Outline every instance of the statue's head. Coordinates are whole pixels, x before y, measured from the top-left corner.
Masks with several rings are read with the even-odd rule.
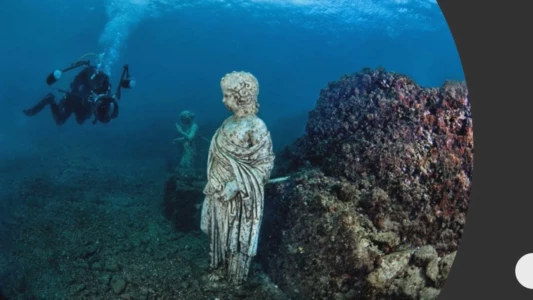
[[[252,73],[244,72],[238,72],[234,71],[225,75],[221,80],[221,86],[223,94],[223,101],[227,108],[237,116],[256,115],[259,109],[258,99],[259,89],[258,81]]]
[[[187,111],[182,111],[179,116],[180,121],[184,124],[185,124],[189,125],[193,123],[195,117],[194,113],[191,112],[186,110]]]

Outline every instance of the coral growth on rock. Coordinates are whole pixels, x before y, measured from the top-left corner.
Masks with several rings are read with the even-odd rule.
[[[423,88],[407,77],[380,69],[365,69],[358,73],[344,76],[321,91],[316,107],[310,114],[305,134],[279,156],[279,162],[284,161],[277,171],[277,175],[297,172],[290,181],[269,186],[266,202],[268,217],[263,227],[262,257],[275,281],[297,299],[369,299],[379,297],[406,297],[410,299],[435,299],[445,281],[460,241],[468,207],[473,166],[473,143],[472,122],[467,89],[464,82],[447,82],[440,88]]]

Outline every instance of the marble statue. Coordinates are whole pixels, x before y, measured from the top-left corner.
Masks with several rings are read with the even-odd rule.
[[[196,155],[196,147],[195,140],[198,129],[198,125],[194,122],[195,114],[189,111],[182,111],[179,116],[179,118],[181,125],[177,123],[175,125],[177,130],[182,136],[177,138],[173,140],[173,143],[183,142],[183,150],[181,159],[180,163],[180,167],[184,169],[189,169],[193,167],[194,159]]]
[[[269,180],[275,158],[270,134],[264,122],[256,115],[259,108],[258,100],[259,86],[257,79],[250,72],[232,72],[224,76],[221,81],[224,105],[233,115],[226,119],[214,134],[209,150],[207,171],[208,181],[204,189],[205,199],[202,206],[201,219],[201,230],[210,237],[210,266],[213,272],[209,275],[210,280],[226,279],[228,283],[238,285],[246,282],[252,258],[257,254],[258,237],[263,215],[264,187]]]

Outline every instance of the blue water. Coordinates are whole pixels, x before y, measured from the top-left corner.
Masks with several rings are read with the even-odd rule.
[[[364,67],[383,66],[390,70],[405,73],[424,86],[439,86],[447,79],[464,79],[460,60],[452,37],[440,9],[434,1],[420,0],[349,1],[317,0],[258,0],[254,1],[230,0],[187,1],[165,0],[84,0],[80,1],[54,0],[34,1],[8,1],[0,10],[2,72],[0,76],[0,100],[3,106],[0,119],[2,148],[0,154],[31,150],[32,136],[53,135],[84,132],[88,136],[96,132],[100,135],[120,132],[124,137],[155,122],[173,122],[181,109],[195,111],[198,122],[223,118],[227,113],[221,103],[219,80],[225,73],[235,70],[245,70],[256,74],[261,85],[260,100],[262,118],[273,125],[278,119],[304,114],[314,107],[320,89],[343,74],[355,72]],[[65,67],[85,53],[105,54],[103,66],[116,82],[123,64],[127,63],[138,83],[136,89],[123,94],[120,118],[107,126],[86,124],[81,128],[72,120],[58,129],[47,111],[29,120],[19,112],[34,103],[49,91],[44,82],[46,75],[55,69]]]
[[[126,234],[132,239],[142,235],[133,225],[163,228],[169,224],[159,220],[166,162],[177,155],[177,147],[170,143],[177,135],[173,126],[182,110],[194,111],[199,127],[216,126],[229,114],[222,102],[219,79],[227,73],[240,70],[251,72],[258,78],[260,86],[260,116],[270,128],[275,148],[279,149],[303,133],[307,112],[314,108],[321,88],[345,74],[359,71],[363,67],[380,67],[409,75],[420,85],[438,87],[446,80],[464,80],[463,70],[452,36],[436,2],[427,0],[208,0],[199,1],[152,0],[18,0],[5,2],[0,7],[0,105],[0,270],[0,289],[12,290],[14,285],[26,293],[49,294],[42,299],[56,299],[54,293],[64,293],[62,282],[71,282],[65,274],[42,265],[71,266],[62,247],[85,248],[85,241],[107,240],[106,249],[122,248],[121,239],[115,245],[112,230],[119,236]],[[116,86],[123,65],[128,64],[137,84],[134,89],[123,91],[120,106],[120,117],[107,124],[76,124],[74,117],[61,127],[54,124],[48,108],[33,118],[24,117],[22,110],[33,105],[51,90],[45,83],[46,76],[52,71],[66,67],[86,53],[99,62]],[[73,72],[58,82],[58,87],[68,88]],[[173,232],[159,228],[161,237],[167,238]],[[86,275],[79,273],[74,284],[83,283]],[[102,190],[98,184],[113,186],[112,191]],[[208,254],[197,250],[202,262]],[[87,289],[101,290],[88,283]],[[198,250],[206,244],[198,242]],[[156,220],[150,223],[144,217]]]

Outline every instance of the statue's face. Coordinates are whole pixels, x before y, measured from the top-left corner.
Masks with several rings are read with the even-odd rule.
[[[223,88],[223,103],[225,104],[226,108],[232,112],[234,112],[238,110],[237,98],[235,94],[228,90],[224,90]]]
[[[181,117],[180,120],[182,123],[182,124],[186,125],[190,125],[192,122],[191,118],[187,117]]]

